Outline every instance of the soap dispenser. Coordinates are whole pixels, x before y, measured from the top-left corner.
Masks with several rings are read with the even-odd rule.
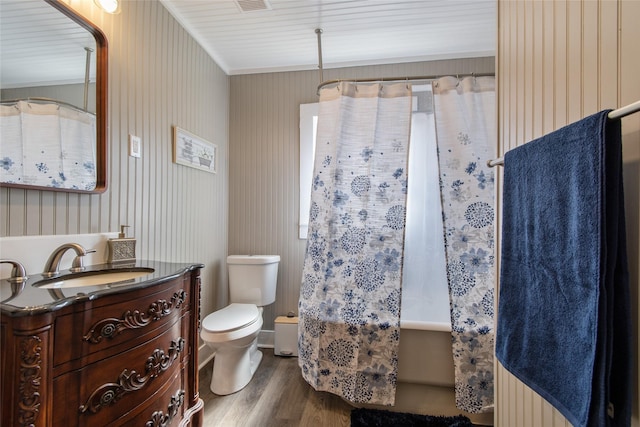
[[[121,230],[117,238],[108,239],[108,257],[107,262],[110,263],[135,262],[135,251],[136,239],[132,237],[125,237],[125,228],[130,227],[127,225],[121,225]]]

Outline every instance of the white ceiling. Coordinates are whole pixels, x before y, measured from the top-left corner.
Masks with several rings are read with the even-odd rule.
[[[495,55],[496,23],[496,0],[159,0],[229,75],[279,71],[318,69],[318,41],[315,29],[321,28],[323,67],[327,68]],[[78,82],[84,81],[86,54],[84,47],[92,43],[92,37],[41,0],[0,0],[0,43],[2,59],[0,66],[2,88]],[[243,11],[240,5],[267,6],[267,10]],[[62,65],[72,63],[76,71],[62,70]],[[91,76],[95,71],[95,54],[91,66]],[[62,35],[66,36],[67,42],[62,44]]]
[[[480,56],[494,56],[496,49],[496,0],[238,0],[159,0],[202,46],[226,73],[231,75],[264,72],[318,69],[318,42],[315,28],[321,28],[323,67],[327,68]],[[257,10],[244,12],[239,3]]]

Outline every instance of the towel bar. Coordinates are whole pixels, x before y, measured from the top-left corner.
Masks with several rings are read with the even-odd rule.
[[[613,110],[606,116],[610,119],[615,120],[640,111],[640,100],[633,103],[615,110]],[[504,165],[504,157],[498,157],[500,158],[492,159],[487,161],[487,166],[491,168],[495,166]]]

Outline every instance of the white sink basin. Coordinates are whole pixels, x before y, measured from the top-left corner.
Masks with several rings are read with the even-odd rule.
[[[98,272],[91,272],[84,275],[66,279],[61,277],[60,280],[47,280],[33,284],[39,288],[48,289],[60,289],[104,285],[121,285],[134,282],[134,279],[153,273],[155,269],[149,268],[140,268],[133,271],[120,271]]]

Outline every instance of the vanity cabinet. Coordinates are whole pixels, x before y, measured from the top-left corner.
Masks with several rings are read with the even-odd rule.
[[[198,339],[200,284],[200,265],[185,268],[181,273],[111,292],[102,293],[99,297],[76,297],[54,310],[45,310],[27,315],[3,312],[1,326],[2,426],[158,426],[201,425],[203,404],[198,394]]]

